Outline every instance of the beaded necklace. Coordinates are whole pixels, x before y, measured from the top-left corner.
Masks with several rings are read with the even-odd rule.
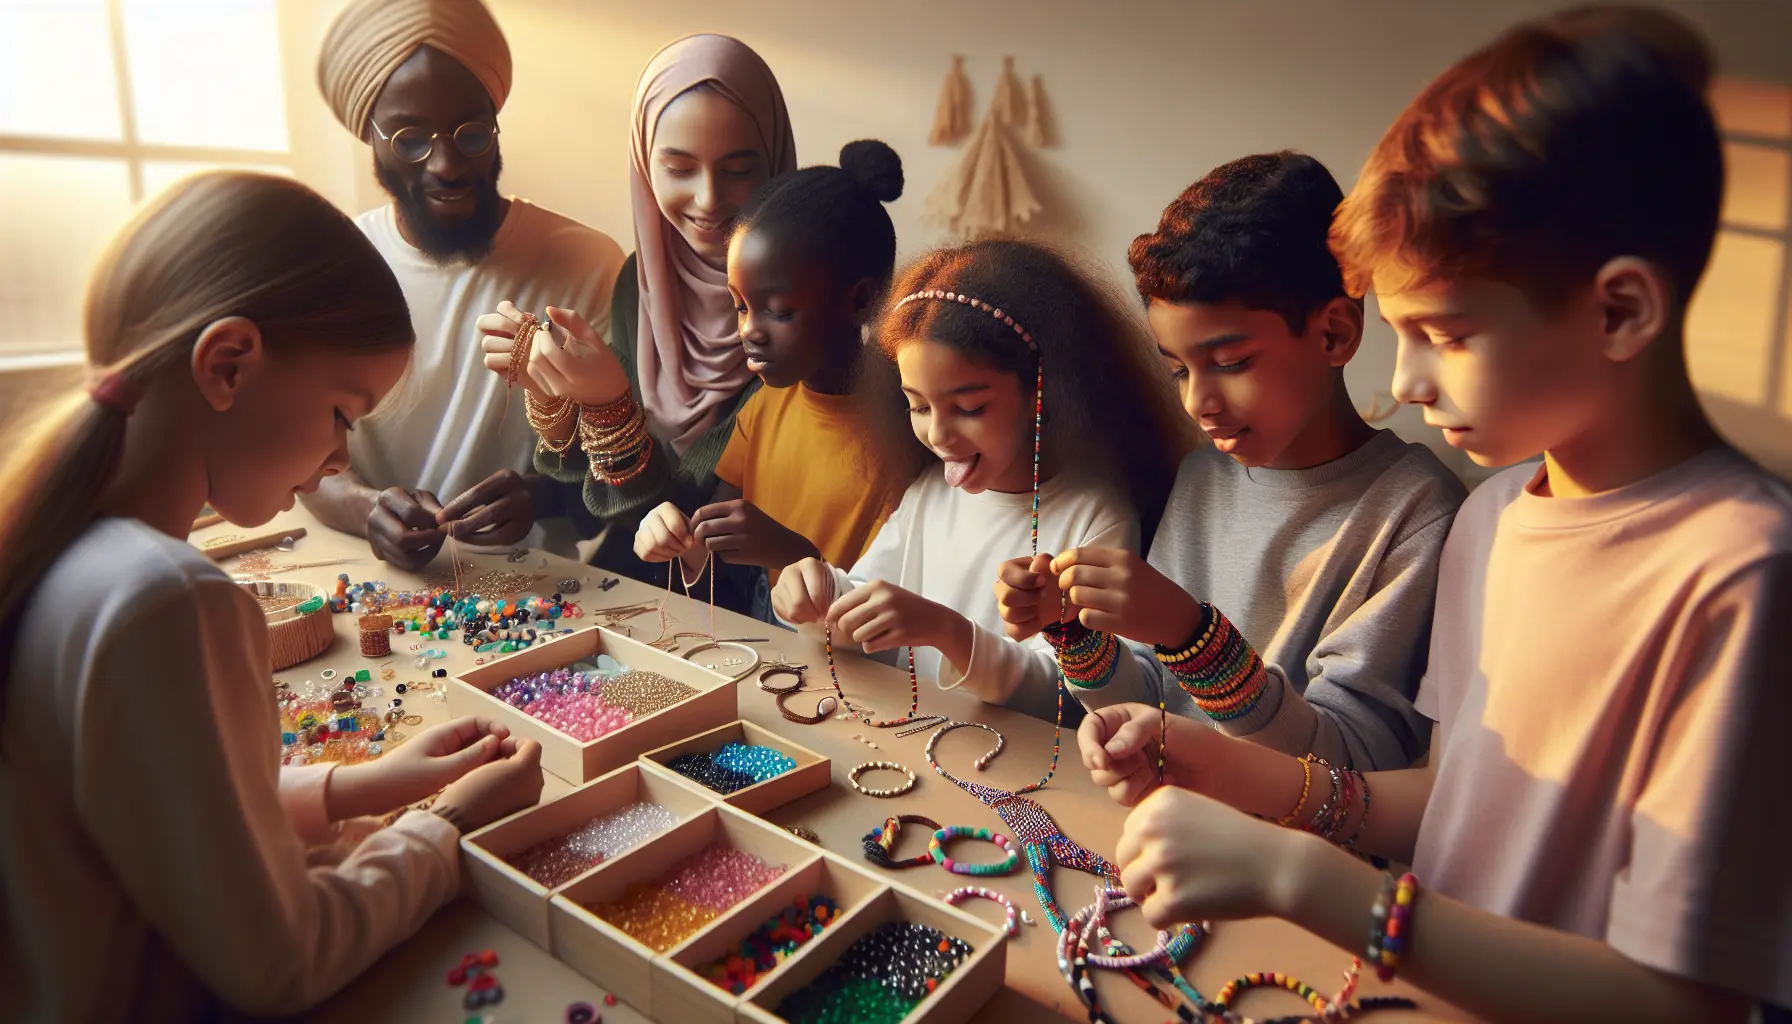
[[[1005,740],[998,731],[982,723],[950,721],[939,727],[929,738],[925,751],[928,764],[940,775],[992,808],[1009,828],[1021,848],[1033,875],[1035,895],[1055,932],[1062,933],[1068,921],[1052,893],[1049,870],[1053,864],[1093,874],[1105,880],[1117,880],[1120,872],[1109,861],[1070,840],[1041,805],[1023,795],[1041,789],[1051,780],[1051,772],[1037,782],[1012,792],[960,779],[950,773],[937,760],[934,749],[941,736],[957,728],[980,728],[997,736],[996,747],[974,761],[976,770],[983,771],[1004,748]],[[1185,958],[1198,940],[1198,929],[1185,925],[1165,946],[1166,955],[1175,963]],[[1058,761],[1054,752],[1053,769]]]

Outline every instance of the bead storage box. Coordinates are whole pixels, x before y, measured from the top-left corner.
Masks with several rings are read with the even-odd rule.
[[[711,804],[703,811],[664,834],[599,867],[555,893],[549,900],[551,954],[647,1016],[655,1016],[653,997],[653,964],[662,955],[674,954],[709,931],[733,919],[759,893],[820,856],[815,847],[779,829],[725,805]],[[600,915],[608,908],[629,899],[632,886],[659,884],[693,858],[711,852],[712,845],[749,855],[775,868],[782,866],[777,877],[740,898],[707,922],[662,951],[654,948]],[[747,922],[742,933],[758,921]]]
[[[552,886],[537,880],[516,863],[523,855],[591,823],[644,803],[664,808],[681,823],[692,820],[712,806],[712,802],[677,783],[630,763],[551,801],[524,810],[461,838],[463,889],[470,900],[543,949],[551,951],[549,936],[549,900],[553,895],[625,854],[619,853]],[[647,835],[634,843],[639,846],[655,837]]]
[[[969,944],[971,952],[900,1020],[906,1024],[963,1024],[1004,985],[1007,951],[1002,930],[968,914],[900,886],[886,885],[884,889],[804,948],[737,1004],[735,1020],[741,1024],[787,1024],[776,1012],[785,999],[800,990],[811,986],[859,940],[888,922],[922,925]]]
[[[761,814],[801,797],[828,787],[831,780],[831,760],[775,733],[746,721],[735,721],[642,754],[640,760],[646,768],[751,814]],[[794,762],[794,768],[725,795],[668,766],[677,759],[697,755],[708,755],[731,743],[777,751]]]
[[[824,854],[798,867],[675,950],[656,960],[653,966],[653,1006],[660,1020],[694,1024],[735,1024],[739,1002],[750,997],[791,966],[808,949],[826,937],[836,926],[885,890],[880,880]],[[811,936],[777,965],[760,973],[752,986],[737,994],[703,976],[706,969],[735,949],[739,943],[800,898],[813,899],[819,895],[830,899],[839,913],[823,930]]]
[[[448,680],[448,708],[451,716],[478,715],[501,720],[517,737],[537,740],[541,745],[544,769],[574,784],[587,782],[630,762],[644,752],[727,723],[738,717],[737,689],[726,676],[596,625],[528,648]],[[583,741],[493,696],[492,692],[513,679],[551,671],[580,662],[592,661],[605,654],[628,669],[655,674],[697,690],[696,694],[640,717],[592,740]]]

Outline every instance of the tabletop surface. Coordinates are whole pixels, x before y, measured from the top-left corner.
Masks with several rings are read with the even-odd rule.
[[[467,951],[496,950],[506,999],[484,1013],[495,1022],[559,1024],[570,1002],[594,1002],[612,1024],[644,1020],[624,1004],[605,1008],[600,989],[470,903],[457,899],[307,1019],[331,1022],[465,1020],[460,991],[446,985],[445,974]],[[930,730],[905,738],[846,719],[801,726],[781,717],[771,696],[755,687],[756,672],[739,683],[739,717],[792,739],[832,760],[831,786],[767,813],[769,821],[815,830],[825,848],[879,872],[861,856],[861,838],[890,814],[918,813],[945,824],[1007,830],[993,810],[930,770],[923,753]],[[461,547],[457,557],[469,579],[491,572],[538,573],[546,593],[562,578],[581,581],[576,600],[586,613],[573,627],[596,625],[598,609],[662,600],[675,629],[754,639],[761,659],[807,665],[807,689],[824,692],[830,687],[822,645],[801,635],[706,605],[702,588],[667,598],[667,588],[623,578],[606,592],[598,585],[612,574],[537,550],[512,563],[505,552]],[[976,1020],[1085,1020],[1087,1014],[1057,970],[1051,929],[1037,905],[1030,872],[972,879],[925,866],[886,873],[911,887],[938,896],[966,882],[1002,891],[1035,920],[1010,942],[1005,988],[978,1014]],[[1239,974],[1272,970],[1294,975],[1323,992],[1336,991],[1352,954],[1283,921],[1259,919],[1219,924],[1183,966],[1185,976],[1209,996]],[[961,729],[942,737],[936,749],[940,762],[960,777],[1012,789],[1038,780],[1051,760],[1053,725],[921,681],[920,712],[989,724],[1007,740],[1003,752],[980,774],[971,765],[994,741],[984,730]],[[398,570],[372,557],[365,541],[324,528],[301,507],[254,531],[223,524],[196,532],[190,540],[200,547],[226,537],[305,527],[293,551],[274,553],[271,564],[302,567],[268,577],[331,586],[342,572],[354,581],[383,580],[397,591],[450,576],[453,568],[445,551],[419,575]],[[1061,764],[1048,789],[1031,794],[1073,841],[1111,858],[1127,812],[1091,782],[1076,753],[1074,734],[1065,731]],[[394,682],[427,677],[413,663],[412,636],[395,636],[390,659],[364,659],[358,652],[351,615],[339,615],[336,641],[325,655],[275,674],[296,685],[330,667],[344,673],[388,664],[399,670]],[[855,705],[900,717],[910,696],[907,673],[836,648],[841,685]],[[867,760],[894,760],[916,771],[919,783],[903,797],[877,800],[852,791],[846,773]],[[1160,1021],[1170,1016],[1162,1006],[1113,974],[1102,972],[1097,981],[1104,1005],[1117,1022]],[[1381,985],[1370,974],[1359,995],[1401,994],[1418,1000],[1420,1012],[1380,1012],[1364,1019],[1388,1023],[1465,1019],[1458,1011],[1403,984]],[[1256,1017],[1296,1014],[1310,1008],[1290,991],[1249,991],[1238,999],[1237,1010]],[[1068,913],[1092,901],[1097,878],[1058,867],[1052,877],[1054,892]],[[438,665],[454,676],[475,667],[473,650],[457,641],[435,644],[448,652]],[[1116,915],[1115,934],[1141,948],[1151,945],[1149,928],[1131,911]],[[647,641],[659,635],[659,616],[651,611],[613,627]],[[429,724],[448,720],[446,703],[428,698],[405,702]],[[999,924],[1001,907],[976,899],[962,908]],[[544,772],[543,801],[566,793],[572,784]],[[922,851],[919,837],[903,836],[899,857]],[[814,704],[796,698],[792,706],[809,713]],[[238,571],[238,559],[226,559],[225,571]]]

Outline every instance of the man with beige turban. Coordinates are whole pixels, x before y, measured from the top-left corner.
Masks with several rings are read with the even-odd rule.
[[[544,317],[548,305],[579,311],[603,332],[623,251],[610,237],[496,189],[501,166],[497,118],[511,89],[512,63],[504,35],[480,0],[352,0],[331,25],[319,57],[318,78],[324,98],[342,124],[373,149],[376,177],[394,200],[355,219],[393,269],[403,289],[418,339],[408,379],[385,411],[362,420],[350,436],[351,471],[326,479],[305,504],[329,526],[367,536],[376,556],[411,570],[433,559],[451,528],[458,542],[507,546],[524,540],[573,556],[577,530],[566,521],[559,490],[531,471],[535,437],[526,420],[521,396],[508,396],[506,382],[483,369],[477,318],[504,300]]]

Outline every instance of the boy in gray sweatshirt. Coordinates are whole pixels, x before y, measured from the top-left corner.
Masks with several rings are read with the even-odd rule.
[[[1135,239],[1128,256],[1159,349],[1188,413],[1213,443],[1186,456],[1146,559],[1120,549],[1084,548],[1005,563],[995,589],[1009,635],[1019,640],[1043,629],[1057,650],[1071,690],[1089,708],[1124,702],[1156,703],[1291,755],[1310,753],[1362,771],[1405,767],[1427,749],[1428,721],[1411,706],[1425,662],[1440,551],[1466,489],[1428,449],[1367,425],[1349,398],[1341,372],[1362,341],[1363,304],[1347,295],[1326,235],[1342,191],[1323,164],[1299,153],[1246,157],[1219,167],[1190,187],[1167,208],[1156,231]]]

